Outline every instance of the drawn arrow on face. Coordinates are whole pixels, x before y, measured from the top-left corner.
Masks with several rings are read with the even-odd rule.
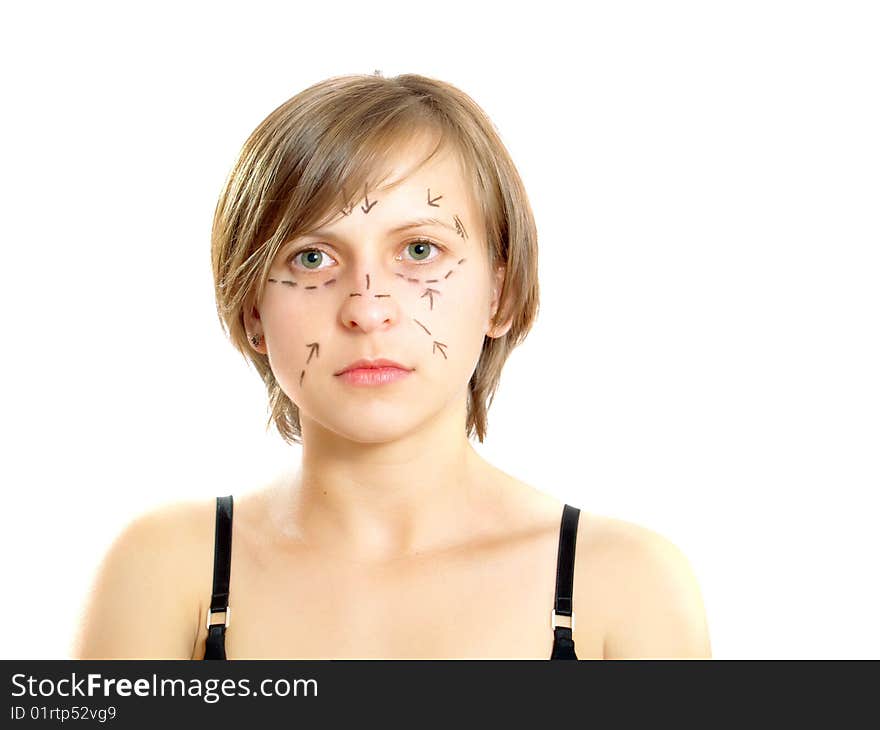
[[[430,195],[430,187],[427,190],[427,205],[434,207],[441,207],[434,202],[444,197],[441,195],[436,197],[432,199]]]
[[[307,364],[311,359],[313,354],[318,355],[319,353],[319,343],[315,342],[313,343],[309,343],[305,346],[311,348],[308,359],[307,360]]]
[[[434,340],[432,354],[439,349],[444,358],[444,359],[448,359],[443,348],[449,346],[441,342],[435,341]]]
[[[362,211],[365,213],[369,213],[369,212],[373,206],[374,207],[377,202],[379,201],[375,201],[372,203],[370,203],[366,194],[365,192],[365,202],[367,203],[367,207],[361,206]]]
[[[430,296],[430,309],[433,310],[433,294],[439,294],[441,291],[430,288],[427,288],[426,290],[420,298],[424,298],[426,296]]]

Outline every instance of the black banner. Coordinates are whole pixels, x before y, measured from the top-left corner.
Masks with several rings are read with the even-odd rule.
[[[877,662],[849,662],[673,660],[548,662],[544,661],[241,661],[219,662],[156,661],[66,661],[3,660],[7,701],[0,727],[54,724],[58,726],[156,727],[158,723],[190,722],[209,723],[212,729],[265,721],[314,721],[324,728],[329,723],[371,720],[387,726],[409,726],[451,722],[469,727],[482,722],[556,723],[562,720],[585,724],[610,717],[620,724],[666,719],[709,726],[734,719],[755,723],[787,721],[798,715],[839,724],[848,718],[874,725],[878,712],[868,704],[868,691],[877,687]]]

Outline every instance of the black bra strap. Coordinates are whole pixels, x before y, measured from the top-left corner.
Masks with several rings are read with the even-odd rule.
[[[580,510],[567,504],[563,508],[557,562],[557,572],[554,611],[551,615],[551,625],[554,631],[554,641],[551,659],[577,659],[572,633],[574,619],[573,600],[574,564],[578,520]],[[210,608],[206,619],[209,623],[215,613],[225,613],[224,622],[209,624],[205,659],[226,659],[225,648],[225,630],[229,623],[231,612],[228,605],[231,565],[233,496],[217,497],[215,533],[213,590]],[[571,617],[572,627],[555,624],[556,615]]]
[[[578,522],[580,510],[565,503],[562,516],[558,549],[556,587],[554,609],[551,615],[551,626],[554,632],[554,641],[551,659],[577,659],[572,634],[572,630],[574,626],[573,595],[575,552]],[[567,616],[571,618],[570,626],[556,625],[556,616]]]
[[[211,603],[206,618],[208,625],[205,659],[226,659],[225,648],[225,631],[230,621],[231,612],[228,606],[231,564],[233,497],[229,496],[218,497],[216,501],[216,509],[213,582]],[[210,623],[216,613],[224,613],[222,623]]]

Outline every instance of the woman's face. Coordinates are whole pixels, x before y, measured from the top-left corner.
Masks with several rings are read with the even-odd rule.
[[[348,439],[364,443],[397,439],[466,397],[468,383],[478,361],[485,336],[501,336],[508,328],[489,329],[503,279],[503,269],[490,274],[483,226],[454,155],[439,155],[390,191],[366,191],[325,228],[286,243],[273,262],[259,309],[245,308],[248,334],[261,333],[264,339],[255,349],[267,354],[274,375],[286,395],[298,405],[304,432],[310,420]],[[384,358],[399,363],[407,370],[385,371],[397,378],[368,386],[363,382],[369,373],[339,374],[352,363],[360,359]],[[423,158],[424,150],[416,147],[400,153],[388,180],[396,180]]]

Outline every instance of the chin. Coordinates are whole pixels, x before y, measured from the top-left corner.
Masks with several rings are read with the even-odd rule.
[[[368,420],[360,420],[356,423],[349,422],[345,423],[333,422],[324,424],[325,428],[333,432],[338,436],[355,443],[366,444],[377,444],[394,442],[408,435],[415,427],[411,424],[397,424],[388,420],[374,423]]]
[[[378,402],[370,404],[348,404],[342,407],[333,408],[330,403],[324,402],[318,411],[313,411],[307,415],[307,419],[313,421],[317,427],[356,443],[373,444],[392,442],[405,437],[417,428],[421,421],[413,410],[413,404],[411,400],[404,403],[392,404],[385,402]],[[306,414],[301,412],[302,427],[306,428]]]

